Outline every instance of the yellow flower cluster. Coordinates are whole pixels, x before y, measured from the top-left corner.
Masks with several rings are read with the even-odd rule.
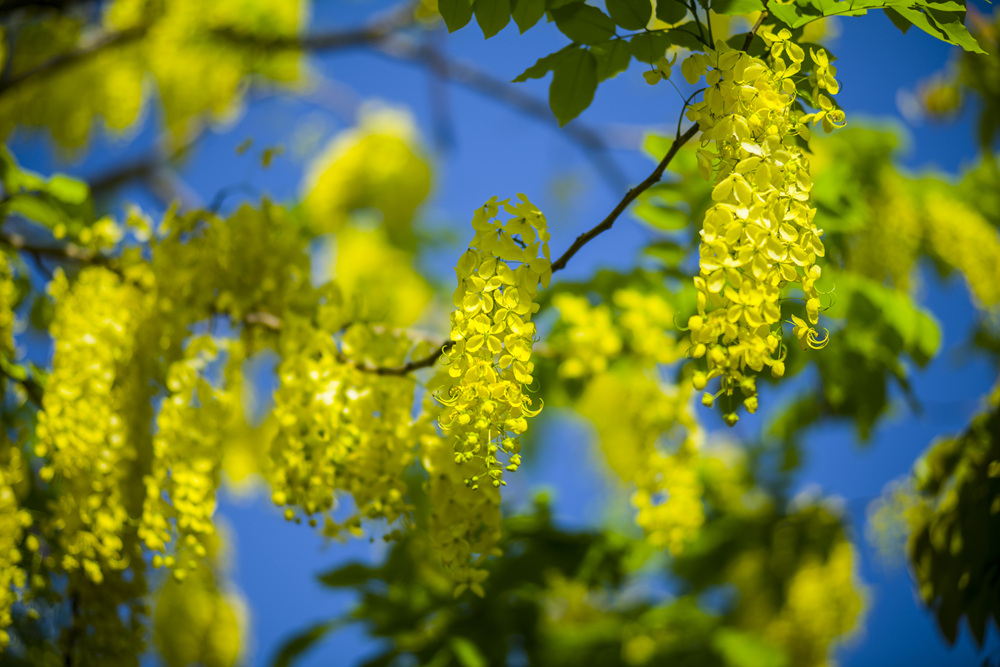
[[[485,594],[482,585],[488,574],[483,565],[487,557],[503,555],[497,546],[501,538],[500,491],[489,484],[473,490],[465,481],[476,474],[477,466],[474,461],[461,460],[456,464],[454,453],[447,440],[436,435],[431,427],[420,438],[421,461],[428,474],[427,488],[430,505],[430,518],[429,535],[435,551],[457,585],[453,593],[457,596],[468,590],[481,597]]]
[[[628,349],[629,358],[648,366],[672,363],[684,354],[677,344],[674,319],[675,311],[664,294],[628,288],[616,290],[611,297],[612,308],[603,303],[592,306],[586,297],[563,293],[553,297],[553,304],[560,312],[560,326],[549,345],[551,351],[563,359],[559,367],[561,377],[573,378],[586,377],[603,373],[623,349]]]
[[[670,302],[670,295],[662,291],[644,292],[634,289],[621,289],[613,293],[612,300],[618,313],[616,319],[624,334],[627,345],[632,355],[638,357],[640,362],[649,365],[673,363],[683,356],[684,350],[678,346],[675,334],[675,311]]]
[[[389,243],[383,230],[379,228],[365,229],[344,227],[336,235],[336,252],[331,274],[343,296],[344,319],[359,322],[378,322],[386,325],[406,327],[417,321],[431,300],[433,292],[426,280],[413,266],[412,258],[408,253]]]
[[[183,667],[196,664],[206,667],[231,667],[237,663],[240,656],[242,628],[245,624],[244,602],[239,596],[220,587],[219,576],[216,572],[223,559],[219,553],[219,536],[214,536],[206,544],[213,567],[202,567],[182,582],[172,579],[166,580],[155,601],[152,638],[161,658],[168,667]]]
[[[109,129],[121,132],[139,120],[147,92],[156,87],[166,124],[175,138],[182,141],[201,117],[228,118],[237,111],[249,75],[259,75],[275,82],[292,82],[300,78],[300,53],[280,49],[264,51],[241,43],[240,34],[264,39],[297,34],[305,12],[305,2],[294,0],[278,3],[261,0],[240,0],[148,2],[144,0],[114,0],[101,13],[102,25],[87,25],[77,13],[48,13],[21,32],[9,64],[13,72],[22,73],[41,65],[43,61],[85,46],[91,31],[141,32],[140,39],[125,39],[77,59],[67,67],[54,68],[44,76],[30,77],[0,98],[0,137],[5,137],[18,125],[47,128],[59,144],[75,148],[85,144],[95,120],[100,117]]]
[[[685,77],[692,84],[704,75],[708,84],[703,100],[690,108],[688,118],[701,124],[703,148],[697,153],[701,175],[713,179],[712,204],[704,218],[700,247],[700,275],[694,279],[698,294],[698,313],[690,318],[691,356],[706,359],[708,369],[695,375],[694,385],[701,390],[711,378],[722,377],[722,387],[717,395],[706,394],[706,404],[724,392],[729,397],[738,387],[746,397],[744,405],[752,414],[757,406],[754,375],[768,366],[776,377],[784,373],[780,325],[782,317],[779,301],[785,286],[798,283],[805,296],[807,322],[793,316],[794,332],[803,348],[824,346],[812,326],[817,323],[820,301],[815,285],[822,272],[816,262],[825,252],[809,201],[812,184],[807,160],[795,141],[807,117],[797,118],[793,106],[797,89],[792,78],[798,72],[806,55],[786,31],[761,34],[770,47],[769,63],[723,45],[720,49],[690,56],[681,66]],[[829,91],[835,84],[829,66],[818,75],[818,86]],[[738,415],[729,405],[726,423],[734,424]],[[812,56],[819,63],[825,56],[817,53]],[[840,117],[827,113],[831,123]]]
[[[304,205],[317,232],[330,232],[339,230],[352,212],[368,209],[381,212],[383,225],[394,239],[405,238],[417,209],[428,196],[431,186],[431,166],[419,145],[414,121],[407,113],[387,108],[363,109],[358,127],[337,135],[313,164],[305,181]]]
[[[337,325],[318,327],[309,322],[292,319],[283,328],[280,341],[284,359],[278,370],[281,384],[275,396],[275,415],[279,430],[271,446],[273,502],[285,508],[286,519],[295,519],[296,509],[304,512],[315,526],[313,515],[333,510],[336,492],[349,493],[356,513],[341,522],[327,516],[324,531],[334,537],[344,529],[360,535],[362,520],[382,519],[391,524],[409,509],[405,496],[404,470],[413,460],[415,441],[411,412],[415,386],[412,377],[382,377],[363,372],[346,360],[390,367],[402,365],[413,346],[409,340],[392,332],[377,333],[370,326],[352,325],[346,330],[341,351],[330,333]]]
[[[704,523],[703,490],[697,469],[699,431],[691,406],[691,391],[689,383],[668,389],[640,370],[626,375],[606,374],[595,377],[589,384],[577,410],[593,422],[609,466],[622,480],[635,486],[632,501],[637,510],[636,520],[652,544],[678,554]],[[669,450],[660,446],[661,442],[670,446]]]
[[[515,471],[520,463],[519,436],[527,430],[527,418],[536,415],[542,407],[532,409],[532,400],[524,391],[533,381],[531,355],[536,328],[530,317],[539,309],[535,301],[539,282],[546,288],[551,274],[548,245],[549,235],[544,216],[521,194],[519,203],[499,202],[495,197],[475,212],[472,225],[476,233],[468,251],[460,258],[457,266],[458,286],[454,294],[451,333],[453,344],[444,354],[445,373],[435,396],[445,407],[439,415],[439,425],[454,441],[454,462],[459,465],[475,461],[475,466],[462,466],[471,473],[467,482],[474,488],[487,481],[497,488],[503,484],[499,452],[508,455],[507,471]],[[513,217],[504,222],[495,219],[501,206]]]
[[[14,352],[13,333],[15,321],[14,309],[16,297],[16,292],[9,258],[5,252],[0,251],[0,354],[11,358]]]
[[[221,0],[207,4],[194,0],[177,0],[167,3],[148,3],[143,0],[114,0],[104,16],[108,28],[119,31],[148,25],[148,33],[133,56],[140,68],[148,70],[154,78],[163,107],[165,124],[175,137],[183,137],[193,126],[198,116],[210,114],[220,118],[232,117],[242,96],[245,76],[256,74],[276,82],[292,82],[300,75],[300,56],[293,52],[279,50],[265,54],[258,48],[241,44],[239,37],[249,35],[267,39],[293,35],[298,32],[305,14],[303,3],[297,0],[275,3],[258,0]],[[233,33],[232,39],[219,35]]]
[[[208,551],[207,541],[215,535],[213,519],[223,450],[221,441],[233,402],[239,400],[240,382],[226,383],[235,388],[236,394],[217,389],[203,376],[206,364],[215,359],[218,353],[217,345],[208,337],[197,337],[189,342],[184,358],[170,365],[166,381],[169,394],[165,399],[156,420],[157,431],[152,443],[153,457],[150,475],[145,477],[146,495],[139,535],[151,551],[159,552],[152,561],[155,566],[166,565],[172,568],[174,577],[180,580],[199,568]],[[237,346],[230,346],[230,365],[237,367],[242,360]],[[174,554],[167,555],[167,545],[176,534],[177,540]]]
[[[889,171],[885,170],[870,198],[872,223],[859,232],[851,244],[847,260],[847,269],[881,282],[888,278],[897,289],[906,290],[910,284],[910,275],[918,256],[923,235],[920,211],[912,196],[905,191],[903,183]]]
[[[564,326],[563,336],[556,335],[551,345],[563,359],[558,368],[559,376],[567,378],[578,378],[603,373],[607,368],[610,360],[620,353],[623,343],[614,322],[611,309],[605,304],[591,305],[586,297],[563,293],[552,297],[552,303],[559,312],[560,324]]]
[[[987,308],[994,308],[1000,305],[1000,283],[997,279],[997,268],[1000,264],[1000,238],[996,229],[977,212],[959,201],[932,192],[924,199],[925,221],[925,235],[931,247],[942,259],[963,272],[971,290],[980,304]]]
[[[824,561],[815,556],[807,557],[791,580],[783,607],[778,614],[759,617],[770,619],[762,629],[764,637],[785,650],[791,664],[807,667],[826,667],[831,664],[829,657],[832,649],[837,643],[845,641],[858,624],[864,608],[864,591],[858,582],[854,562],[855,556],[853,546],[847,541],[839,541]]]
[[[25,530],[31,525],[30,515],[20,507],[18,499],[18,490],[26,478],[25,474],[26,470],[21,452],[4,438],[0,447],[5,448],[0,453],[0,653],[10,641],[6,630],[12,622],[11,608],[18,598],[17,590],[26,584],[26,574],[21,564],[22,557],[20,549]]]
[[[369,520],[382,519],[391,524],[410,508],[405,499],[406,485],[403,472],[413,461],[419,433],[423,427],[414,422],[412,413],[415,385],[413,378],[393,376],[379,377],[352,369],[353,378],[359,394],[351,408],[353,419],[352,434],[356,441],[344,462],[338,486],[351,495],[358,517]],[[402,365],[408,356],[422,352],[423,346],[414,347],[411,340],[392,332],[377,332],[367,326],[353,326],[345,333],[342,351],[348,358],[374,365],[397,367]]]
[[[62,568],[71,572],[81,568],[94,583],[100,583],[106,570],[123,570],[129,566],[128,554],[124,548],[122,534],[131,514],[123,488],[128,484],[137,452],[127,439],[129,415],[122,409],[129,404],[128,387],[118,386],[136,352],[136,330],[149,306],[149,297],[108,269],[93,266],[82,271],[71,287],[64,273],[58,271],[49,288],[56,303],[51,332],[56,342],[50,381],[53,390],[45,392],[42,409],[38,414],[36,456],[49,458],[39,475],[46,481],[55,480],[62,488],[52,507],[52,534],[58,542]]]

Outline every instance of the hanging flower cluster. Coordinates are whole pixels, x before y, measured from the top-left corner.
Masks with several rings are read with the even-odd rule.
[[[13,356],[13,333],[15,321],[14,309],[16,304],[16,288],[13,281],[13,276],[9,258],[6,253],[0,251],[0,354],[7,356]]]
[[[577,409],[594,424],[609,467],[625,482],[634,485],[632,501],[637,511],[636,522],[643,530],[651,544],[678,554],[700,529],[706,519],[703,505],[704,489],[698,473],[700,431],[692,410],[690,383],[666,388],[645,370],[633,369],[626,373],[608,373],[597,376],[589,383]]]
[[[53,503],[52,534],[60,541],[61,565],[67,571],[83,570],[94,583],[101,583],[107,570],[124,570],[130,563],[122,536],[130,515],[125,487],[138,452],[128,443],[127,426],[131,420],[128,384],[120,385],[134,356],[137,330],[150,304],[149,297],[105,267],[92,267],[81,272],[72,287],[63,273],[58,270],[49,288],[57,306],[51,330],[56,344],[50,383],[59,390],[46,392],[38,415],[36,455],[50,461],[39,472],[44,481],[55,480],[64,487]]]
[[[480,597],[484,596],[482,585],[489,573],[483,566],[488,556],[501,556],[498,546],[501,535],[500,491],[489,484],[476,489],[466,483],[468,479],[476,474],[478,463],[473,460],[462,460],[456,463],[453,450],[448,441],[435,433],[430,423],[420,438],[421,463],[428,474],[427,490],[430,508],[429,536],[435,552],[455,583],[454,595],[458,596],[468,589]]]
[[[233,403],[239,401],[240,382],[226,382],[236,391],[228,392],[214,387],[205,376],[205,366],[218,356],[218,346],[209,336],[190,340],[184,358],[170,365],[167,375],[167,387],[170,393],[165,400],[157,417],[157,432],[153,442],[153,459],[151,474],[145,478],[146,494],[139,534],[151,551],[158,552],[152,563],[173,568],[174,577],[181,580],[200,567],[207,554],[215,532],[213,519],[223,451],[221,442]],[[231,346],[230,368],[238,368],[243,359],[236,344]],[[173,554],[164,556],[175,533],[178,540]]]
[[[359,370],[354,363],[361,361],[386,367],[401,366],[413,348],[413,342],[390,331],[378,333],[368,326],[354,324],[346,329],[341,350],[330,332],[337,330],[335,306],[330,306],[318,325],[302,319],[289,319],[282,328],[281,344],[284,360],[278,370],[281,385],[274,398],[278,432],[271,446],[273,502],[285,508],[286,519],[296,519],[297,511],[306,514],[311,525],[319,524],[314,515],[333,510],[337,492],[349,493],[354,505],[354,514],[338,522],[328,515],[323,530],[332,537],[345,530],[360,536],[362,520],[384,519],[391,524],[410,508],[405,499],[404,469],[412,462],[415,444],[411,411],[415,386],[412,377],[379,376]]]
[[[562,359],[558,369],[559,376],[567,378],[583,378],[604,372],[607,368],[610,360],[619,354],[624,343],[616,327],[611,309],[604,303],[591,305],[586,297],[563,293],[552,297],[552,304],[558,310],[561,325],[550,344]]]
[[[18,501],[18,487],[22,485],[26,478],[26,469],[20,450],[4,442],[5,451],[0,451],[0,652],[9,644],[9,636],[5,629],[11,624],[11,608],[18,598],[16,590],[26,584],[26,574],[21,564],[20,544],[25,531],[31,524],[31,518],[27,511],[21,508]]]
[[[476,462],[467,481],[474,488],[487,481],[495,487],[501,486],[503,468],[498,455],[501,451],[508,456],[507,471],[515,471],[520,463],[518,438],[527,430],[527,418],[536,415],[542,407],[532,408],[533,401],[524,391],[532,383],[534,366],[530,359],[536,330],[531,318],[538,308],[535,300],[539,283],[547,287],[551,272],[548,246],[549,234],[543,214],[521,194],[519,203],[500,202],[494,197],[476,212],[471,224],[477,233],[457,265],[458,286],[454,294],[451,334],[453,343],[443,356],[447,374],[437,392],[437,398],[445,407],[438,418],[443,431],[454,439],[454,463]],[[506,221],[495,220],[501,206],[513,217]]]
[[[796,141],[808,119],[817,120],[816,115],[806,116],[794,108],[797,89],[792,77],[799,72],[806,55],[790,38],[790,33],[764,31],[761,35],[771,49],[767,62],[721,44],[720,49],[690,56],[681,66],[685,77],[692,84],[704,75],[708,84],[703,100],[691,107],[687,116],[701,126],[703,148],[697,153],[701,174],[715,183],[711,195],[714,203],[705,214],[700,245],[700,275],[694,279],[698,294],[698,313],[689,319],[692,357],[706,359],[707,369],[694,375],[695,388],[703,389],[711,378],[721,377],[721,391],[705,395],[706,405],[724,393],[728,400],[737,388],[745,395],[744,405],[751,414],[757,407],[755,375],[768,366],[776,378],[785,373],[781,345],[781,294],[788,284],[798,284],[805,296],[806,321],[792,315],[793,331],[803,348],[821,348],[827,341],[815,332],[821,302],[815,284],[822,274],[816,260],[825,254],[820,231],[814,223],[815,209],[810,206],[811,180],[807,161]],[[817,88],[833,92],[837,86],[830,67],[818,66],[814,74]],[[726,421],[732,426],[738,418],[731,402],[727,407]],[[824,123],[843,121],[839,113],[825,112]],[[826,54],[813,53],[814,61],[823,62]]]
[[[924,199],[925,233],[927,240],[935,252],[948,263],[961,269],[973,294],[981,307],[994,309],[1000,306],[1000,283],[997,279],[997,267],[1000,260],[1000,239],[995,228],[975,210],[961,202],[933,192]]]

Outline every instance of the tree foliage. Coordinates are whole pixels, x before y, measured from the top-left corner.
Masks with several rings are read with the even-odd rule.
[[[320,575],[318,585],[359,593],[351,612],[291,636],[274,662],[287,665],[344,624],[357,622],[382,643],[366,664],[828,665],[834,648],[860,627],[866,596],[845,517],[825,500],[791,497],[803,440],[829,423],[847,423],[865,440],[888,416],[893,390],[910,397],[914,368],[928,364],[941,349],[940,325],[916,292],[921,262],[964,277],[980,316],[974,343],[996,354],[1000,210],[995,194],[996,25],[978,17],[979,41],[965,29],[965,2],[928,0],[844,1],[443,0],[403,5],[356,29],[321,34],[308,27],[309,3],[260,0],[67,2],[0,4],[0,139],[35,128],[69,154],[83,152],[95,132],[128,133],[149,112],[164,134],[165,158],[97,183],[26,169],[6,145],[0,151],[0,357],[3,429],[0,444],[0,652],[9,664],[137,664],[151,652],[168,665],[231,665],[240,660],[243,604],[226,582],[226,538],[214,520],[220,487],[248,483],[265,490],[289,521],[308,524],[327,540],[380,536],[392,544],[384,564],[347,564]],[[336,136],[310,167],[297,202],[252,198],[226,210],[225,193],[207,209],[174,198],[161,215],[110,209],[104,195],[131,175],[159,175],[197,140],[204,125],[237,115],[251,85],[300,94],[311,80],[306,53],[368,44],[450,74],[533,114],[549,117],[593,149],[595,138],[577,119],[611,78],[641,73],[649,84],[683,88],[684,108],[672,135],[650,133],[644,145],[656,167],[573,242],[554,236],[542,211],[523,194],[494,197],[472,212],[448,285],[418,268],[452,250],[422,225],[435,175],[433,159],[404,111],[366,107],[355,127]],[[951,643],[963,617],[981,646],[1000,600],[1000,424],[995,391],[988,410],[959,435],[936,443],[872,516],[883,537],[900,532],[921,594]],[[896,135],[885,129],[845,126],[835,56],[823,43],[825,17],[862,15],[882,9],[903,32],[913,26],[963,50],[924,96],[926,109],[940,115],[979,99],[982,159],[956,183],[940,175],[911,176],[895,167]],[[590,424],[626,523],[601,529],[570,531],[555,523],[544,495],[521,516],[501,505],[508,480],[543,447],[536,425],[556,411]],[[551,24],[569,43],[537,60],[507,87],[414,46],[441,21],[453,33],[474,21],[488,40],[513,22],[520,34]],[[572,283],[559,275],[582,249],[627,213],[652,232],[633,270],[601,271]],[[247,367],[272,358],[277,376],[270,408],[249,406]],[[760,436],[739,446],[718,435],[718,424],[758,423]],[[552,74],[547,108],[519,91],[516,83]],[[25,353],[28,338],[51,346],[51,355]],[[643,586],[666,580],[672,595],[649,594]],[[792,400],[779,401],[771,385],[796,387]]]

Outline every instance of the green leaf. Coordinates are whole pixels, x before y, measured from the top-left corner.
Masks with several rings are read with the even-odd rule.
[[[951,12],[929,9],[925,11],[933,21],[936,26],[945,36],[945,40],[961,47],[966,51],[986,55],[986,51],[982,49],[976,39],[969,33],[964,24],[965,12]]]
[[[610,40],[615,34],[615,24],[613,20],[598,9],[581,3],[577,3],[552,11],[557,28],[574,42],[580,44],[594,44]]]
[[[487,667],[487,662],[480,652],[473,643],[464,637],[457,636],[450,639],[450,646],[453,654],[458,660],[462,667]]]
[[[612,78],[629,67],[632,55],[628,42],[624,40],[613,40],[607,43],[591,46],[590,50],[597,62],[597,75],[599,82]]]
[[[678,0],[658,0],[656,10],[656,15],[659,20],[672,25],[681,21],[688,14],[688,7]]]
[[[439,12],[444,20],[447,28],[449,32],[454,32],[468,24],[473,15],[472,0],[439,0],[438,5]]]
[[[760,0],[713,0],[711,7],[713,11],[719,14],[732,15],[744,15],[763,10],[765,4]]]
[[[780,649],[759,636],[741,631],[722,628],[713,636],[712,645],[724,657],[726,665],[730,667],[783,667],[788,663],[785,655]]]
[[[606,8],[612,19],[621,27],[628,30],[641,30],[646,28],[652,16],[652,3],[648,0],[606,0]]]
[[[796,27],[798,21],[807,22],[816,17],[802,17],[797,6],[793,4],[784,4],[774,3],[769,9],[771,15],[790,27]]]
[[[561,125],[568,123],[590,105],[597,87],[597,67],[595,58],[589,51],[579,48],[568,52],[557,64],[553,71],[553,79],[550,86],[549,99],[552,110]]]
[[[339,625],[335,622],[327,621],[313,625],[294,635],[284,642],[273,662],[271,667],[290,667],[294,660],[311,648]]]
[[[376,571],[369,567],[360,563],[349,563],[349,564],[336,568],[320,575],[317,578],[323,585],[335,588],[343,588],[357,586],[378,575]]]
[[[492,37],[498,33],[510,22],[511,12],[509,0],[474,0],[474,12],[478,23],[486,39]]]
[[[70,222],[65,213],[56,203],[44,195],[38,196],[34,194],[23,193],[9,197],[7,204],[9,212],[19,214],[26,219],[40,224],[52,230],[60,224],[64,225]]]
[[[644,249],[644,253],[650,256],[658,259],[668,266],[679,266],[688,255],[688,250],[677,243],[672,241],[661,241],[649,245]]]
[[[558,51],[540,58],[536,63],[528,68],[512,81],[516,83],[524,82],[529,79],[542,78],[550,71],[554,71],[560,61],[568,57],[574,51],[578,50],[579,46],[569,45]]]
[[[690,21],[668,31],[666,35],[672,45],[682,47],[692,51],[702,50],[705,46],[697,34],[697,27],[695,21]]]
[[[544,0],[514,0],[512,7],[512,16],[519,29],[522,34],[535,25],[542,17],[545,11],[545,4]]]
[[[83,182],[61,174],[55,174],[49,180],[46,188],[50,195],[64,203],[78,206],[86,203],[90,195],[88,186]]]
[[[634,214],[642,220],[659,229],[671,231],[685,228],[690,222],[690,217],[688,213],[679,209],[646,201],[642,201],[635,207]]]
[[[630,48],[633,55],[638,61],[650,64],[654,64],[660,60],[665,55],[667,50],[671,45],[671,40],[666,34],[658,32],[649,32],[636,35],[630,40]]]
[[[4,146],[0,145],[0,182],[8,196],[22,190],[40,190],[45,188],[45,180],[39,175],[21,168],[13,154]]]

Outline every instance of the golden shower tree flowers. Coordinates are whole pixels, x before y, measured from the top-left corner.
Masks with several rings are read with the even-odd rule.
[[[576,407],[577,411],[591,422],[596,430],[600,447],[609,467],[631,489],[631,502],[636,511],[635,520],[652,545],[680,554],[704,524],[703,487],[698,471],[700,446],[702,434],[693,411],[690,382],[671,387],[662,383],[652,369],[628,366],[592,377]]]
[[[210,336],[190,340],[183,358],[170,365],[166,381],[168,392],[157,418],[157,432],[153,440],[153,461],[150,474],[145,479],[146,495],[139,535],[154,554],[154,565],[168,565],[179,580],[201,567],[215,536],[214,516],[224,449],[221,442],[239,396],[240,378],[227,377],[226,385],[235,389],[237,393],[216,387],[205,377],[206,366],[219,356],[220,347]],[[238,370],[244,357],[238,342],[228,346],[227,376]]]
[[[430,512],[428,534],[437,556],[455,584],[454,593],[456,597],[468,590],[481,597],[485,594],[482,585],[489,574],[484,566],[487,557],[502,555],[498,546],[502,534],[499,489],[491,485],[470,486],[467,481],[478,473],[480,466],[475,459],[456,461],[453,448],[447,440],[436,433],[432,422],[425,419],[419,440],[421,463],[428,476],[427,489]],[[427,411],[432,415],[436,406]]]
[[[94,583],[101,583],[107,569],[122,570],[130,565],[123,537],[129,518],[126,487],[138,453],[128,438],[130,389],[127,370],[138,353],[136,333],[150,305],[150,297],[103,266],[84,269],[72,285],[62,271],[57,272],[49,290],[56,303],[52,332],[56,343],[50,380],[59,390],[45,392],[42,411],[38,413],[36,456],[46,461],[39,474],[42,480],[63,485],[64,491],[54,499],[49,534],[57,542],[63,568],[70,572],[81,568]]]
[[[527,430],[527,419],[541,410],[525,392],[533,380],[531,354],[536,332],[531,316],[539,309],[535,301],[539,284],[547,288],[552,271],[548,246],[549,234],[544,215],[521,194],[517,203],[492,199],[477,210],[472,221],[475,236],[456,266],[458,285],[454,293],[451,334],[453,343],[443,356],[446,370],[435,396],[444,407],[437,420],[444,432],[453,438],[455,465],[476,461],[466,482],[474,488],[487,481],[495,487],[503,486],[502,470],[515,471],[520,463],[519,436]],[[501,207],[512,217],[503,222],[497,218]],[[506,467],[499,460],[501,453],[507,457]]]
[[[708,367],[695,375],[696,387],[703,388],[710,379],[721,377],[720,391],[705,396],[704,403],[712,406],[715,398],[725,394],[726,421],[732,426],[738,418],[732,394],[740,388],[745,409],[754,413],[758,405],[753,377],[768,366],[776,377],[784,373],[781,343],[781,300],[789,285],[797,285],[804,295],[807,323],[796,317],[794,334],[805,347],[817,348],[826,343],[814,331],[821,303],[815,284],[823,273],[816,261],[826,254],[814,219],[816,210],[809,205],[812,182],[807,161],[796,141],[803,121],[794,107],[796,88],[791,76],[798,72],[806,55],[791,39],[791,32],[765,29],[760,34],[770,49],[767,62],[722,45],[719,50],[690,56],[682,65],[684,75],[691,84],[703,75],[709,85],[702,100],[689,108],[688,117],[702,127],[702,146],[697,159],[703,176],[713,176],[712,205],[704,216],[699,249],[700,275],[695,278],[698,312],[688,320],[692,357],[705,359]],[[834,87],[829,70],[819,79],[823,87]],[[825,111],[833,108],[827,97],[823,96]]]
[[[363,522],[383,519],[391,525],[410,508],[405,496],[404,470],[413,461],[417,428],[411,414],[415,385],[411,377],[383,377],[362,371],[350,359],[375,359],[388,367],[401,365],[414,343],[392,331],[375,331],[369,325],[348,325],[340,348],[327,327],[302,319],[292,319],[282,328],[280,344],[286,359],[278,368],[281,384],[274,398],[278,431],[271,445],[271,471],[272,501],[283,508],[289,521],[304,513],[312,526],[318,525],[317,515],[325,515],[323,533],[335,538],[345,531],[360,536]],[[338,496],[347,494],[353,502],[354,514],[339,520],[330,515]],[[336,321],[336,315],[329,313],[316,318],[322,322]]]
[[[30,514],[20,505],[19,490],[23,488],[27,479],[24,458],[18,448],[4,442],[0,455],[0,650],[4,649],[10,641],[6,629],[12,623],[11,608],[20,597],[17,591],[25,586],[27,577],[21,561],[20,545],[26,531],[32,524]]]

